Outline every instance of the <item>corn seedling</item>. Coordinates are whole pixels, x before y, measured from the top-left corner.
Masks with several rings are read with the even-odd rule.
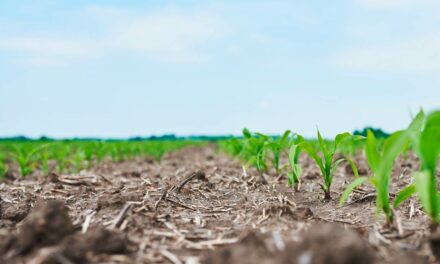
[[[49,153],[46,151],[45,151],[41,154],[40,158],[41,162],[41,171],[43,175],[47,175],[49,172]]]
[[[84,151],[83,153],[82,149],[77,149],[74,156],[73,163],[73,168],[75,173],[79,173],[81,170],[83,165],[84,155]]]
[[[96,159],[96,165],[105,158],[112,156],[112,149],[117,149],[116,156],[118,160],[140,156],[149,156],[159,160],[163,154],[169,151],[177,149],[187,145],[200,145],[204,143],[189,140],[181,141],[156,141],[142,142],[120,141],[116,142],[110,141],[79,141],[71,140],[46,142],[48,141],[25,141],[21,142],[4,140],[0,142],[0,178],[6,174],[9,165],[13,163],[18,165],[18,169],[22,176],[27,176],[38,168],[43,176],[49,173],[49,161],[56,161],[56,171],[60,173],[64,173],[68,170],[74,172],[78,172],[86,166],[91,167]]]
[[[228,154],[234,157],[238,157],[241,153],[243,148],[242,140],[239,139],[235,137],[223,142],[220,142],[221,146],[226,152]]]
[[[292,131],[288,130],[286,130],[282,137],[274,139],[268,139],[264,145],[263,152],[262,150],[262,155],[265,155],[265,150],[270,150],[272,153],[272,160],[273,166],[275,169],[276,174],[280,175],[280,157],[284,150],[288,149],[290,141],[289,137]],[[262,157],[263,160],[266,157]]]
[[[357,177],[352,183],[348,185],[346,189],[340,197],[340,206],[347,200],[349,195],[354,189],[368,181],[376,190],[376,209],[378,214],[381,211],[385,214],[387,225],[392,225],[394,218],[394,209],[405,200],[410,197],[415,190],[414,185],[410,185],[399,192],[394,201],[393,208],[390,203],[389,190],[391,176],[394,163],[396,159],[405,149],[408,145],[411,132],[419,130],[423,119],[423,114],[419,114],[413,121],[407,130],[404,130],[393,133],[384,143],[381,151],[379,151],[379,144],[374,135],[370,130],[367,132],[366,147],[366,155],[369,166],[373,174],[371,177]]]
[[[268,172],[268,166],[266,160],[266,155],[267,147],[265,147],[269,139],[269,137],[260,133],[256,133],[255,132],[253,136],[250,131],[246,127],[243,131],[243,142],[242,159],[246,160],[248,165],[254,165],[260,173]]]
[[[334,173],[339,165],[344,159],[342,158],[334,161],[334,156],[340,144],[345,140],[353,136],[347,132],[339,134],[336,136],[333,143],[325,142],[318,129],[317,135],[318,137],[318,146],[313,145],[309,142],[305,142],[300,145],[308,155],[315,161],[319,168],[323,177],[324,183],[320,185],[324,193],[324,199],[329,200],[331,199],[331,187]],[[318,153],[320,151],[323,157]]]
[[[36,166],[35,160],[34,162],[35,155],[40,148],[36,147],[30,150],[28,150],[24,147],[20,147],[16,145],[15,147],[15,151],[14,155],[18,164],[20,172],[23,178],[32,173]]]
[[[97,165],[99,165],[105,157],[108,150],[107,151],[106,145],[102,142],[98,142],[95,146],[95,153],[96,161]]]
[[[84,149],[84,158],[86,162],[86,167],[89,168],[92,166],[93,162],[93,154],[94,156],[93,148],[89,146]]]
[[[64,173],[66,168],[67,160],[68,156],[70,153],[70,147],[67,145],[63,147],[56,153],[56,159],[57,165],[56,165],[58,173]]]
[[[298,191],[300,187],[301,179],[302,168],[300,162],[299,164],[299,159],[301,151],[301,144],[303,144],[304,140],[304,139],[301,135],[297,135],[296,138],[290,148],[289,155],[288,154],[290,169],[287,176],[288,182],[288,186],[290,187],[294,187]]]
[[[424,210],[429,216],[432,222],[431,226],[433,231],[438,227],[440,220],[440,194],[437,189],[437,166],[440,149],[440,111],[436,111],[427,116],[425,125],[420,135],[413,137],[413,143],[421,162],[421,170],[415,173],[414,176],[416,184],[416,190]]]
[[[124,158],[123,153],[124,153],[120,146],[114,144],[111,150],[111,157],[113,162],[119,162],[123,160]]]

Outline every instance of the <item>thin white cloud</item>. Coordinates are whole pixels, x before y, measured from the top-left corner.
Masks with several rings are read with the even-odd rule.
[[[173,9],[161,10],[150,13],[131,12],[124,10],[94,6],[86,8],[85,15],[94,16],[95,20],[102,29],[102,32],[94,33],[94,38],[88,37],[87,31],[67,38],[65,33],[53,32],[49,35],[33,35],[23,34],[0,36],[0,52],[17,55],[20,61],[26,61],[33,65],[40,66],[62,65],[118,53],[133,53],[151,59],[162,61],[185,63],[201,62],[207,57],[202,51],[206,44],[216,40],[224,35],[224,28],[221,22],[214,14],[204,10],[177,10]]]
[[[426,74],[437,73],[440,69],[440,34],[433,34],[422,36],[413,36],[401,39],[396,39],[390,42],[354,48],[336,54],[332,59],[333,64],[340,68],[357,71],[378,72],[405,73],[419,73]]]
[[[137,52],[163,60],[172,61],[185,62],[200,61],[205,55],[196,51],[203,46],[206,42],[213,41],[223,34],[219,21],[206,14],[201,13],[186,13],[175,11],[169,11],[167,12],[162,12],[148,16],[137,17],[123,22],[112,31],[111,36],[112,41],[111,46],[117,49]]]
[[[432,5],[437,5],[439,4],[437,0],[358,0],[359,4],[364,7],[371,8],[383,9],[396,8],[403,8],[414,7]]]
[[[16,36],[12,37],[0,37],[0,50],[7,51],[13,53],[19,54],[20,60],[28,62],[35,66],[59,66],[67,62],[93,57],[94,54],[97,47],[97,43],[83,39],[68,38],[49,36]]]

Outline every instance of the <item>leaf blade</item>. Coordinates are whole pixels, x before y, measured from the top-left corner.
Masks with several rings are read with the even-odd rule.
[[[412,195],[416,193],[416,186],[415,184],[411,184],[407,186],[399,192],[394,200],[393,206],[395,210],[401,203],[402,203],[412,196]]]
[[[339,206],[342,206],[348,198],[351,193],[356,188],[364,183],[368,178],[366,177],[360,177],[356,179],[351,183],[349,184],[341,195],[339,202]]]

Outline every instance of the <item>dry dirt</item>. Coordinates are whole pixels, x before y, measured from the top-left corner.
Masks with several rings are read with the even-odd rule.
[[[348,166],[341,166],[335,176],[331,201],[324,201],[319,184],[321,180],[319,171],[309,157],[300,157],[304,167],[303,183],[299,192],[287,187],[285,176],[265,175],[266,182],[254,169],[244,169],[238,162],[217,151],[213,145],[198,148],[190,147],[165,155],[160,162],[144,159],[114,163],[106,161],[98,167],[75,175],[51,175],[43,177],[37,172],[25,179],[11,177],[0,184],[0,263],[190,263],[296,263],[300,264],[327,263],[435,263],[436,259],[431,250],[440,248],[440,236],[429,236],[428,219],[423,213],[415,197],[407,201],[396,211],[401,230],[383,228],[383,217],[377,217],[374,204],[375,196],[372,188],[362,187],[355,192],[345,206],[338,206],[338,197],[353,176]],[[399,159],[395,167],[393,179],[393,194],[411,181],[410,173],[418,167],[417,160],[412,156]],[[361,173],[368,173],[366,162],[361,155],[356,160]]]

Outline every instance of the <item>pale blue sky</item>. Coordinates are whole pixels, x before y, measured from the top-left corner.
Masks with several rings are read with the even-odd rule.
[[[317,124],[326,136],[371,125],[391,131],[407,126],[410,111],[416,112],[420,106],[428,110],[440,107],[440,1],[430,0],[278,1],[274,0],[188,1],[18,1],[0,0],[0,136],[16,135],[65,137],[80,136],[122,137],[168,133],[187,134],[238,134],[243,127],[269,133],[277,133],[290,129],[309,136],[314,135]]]

